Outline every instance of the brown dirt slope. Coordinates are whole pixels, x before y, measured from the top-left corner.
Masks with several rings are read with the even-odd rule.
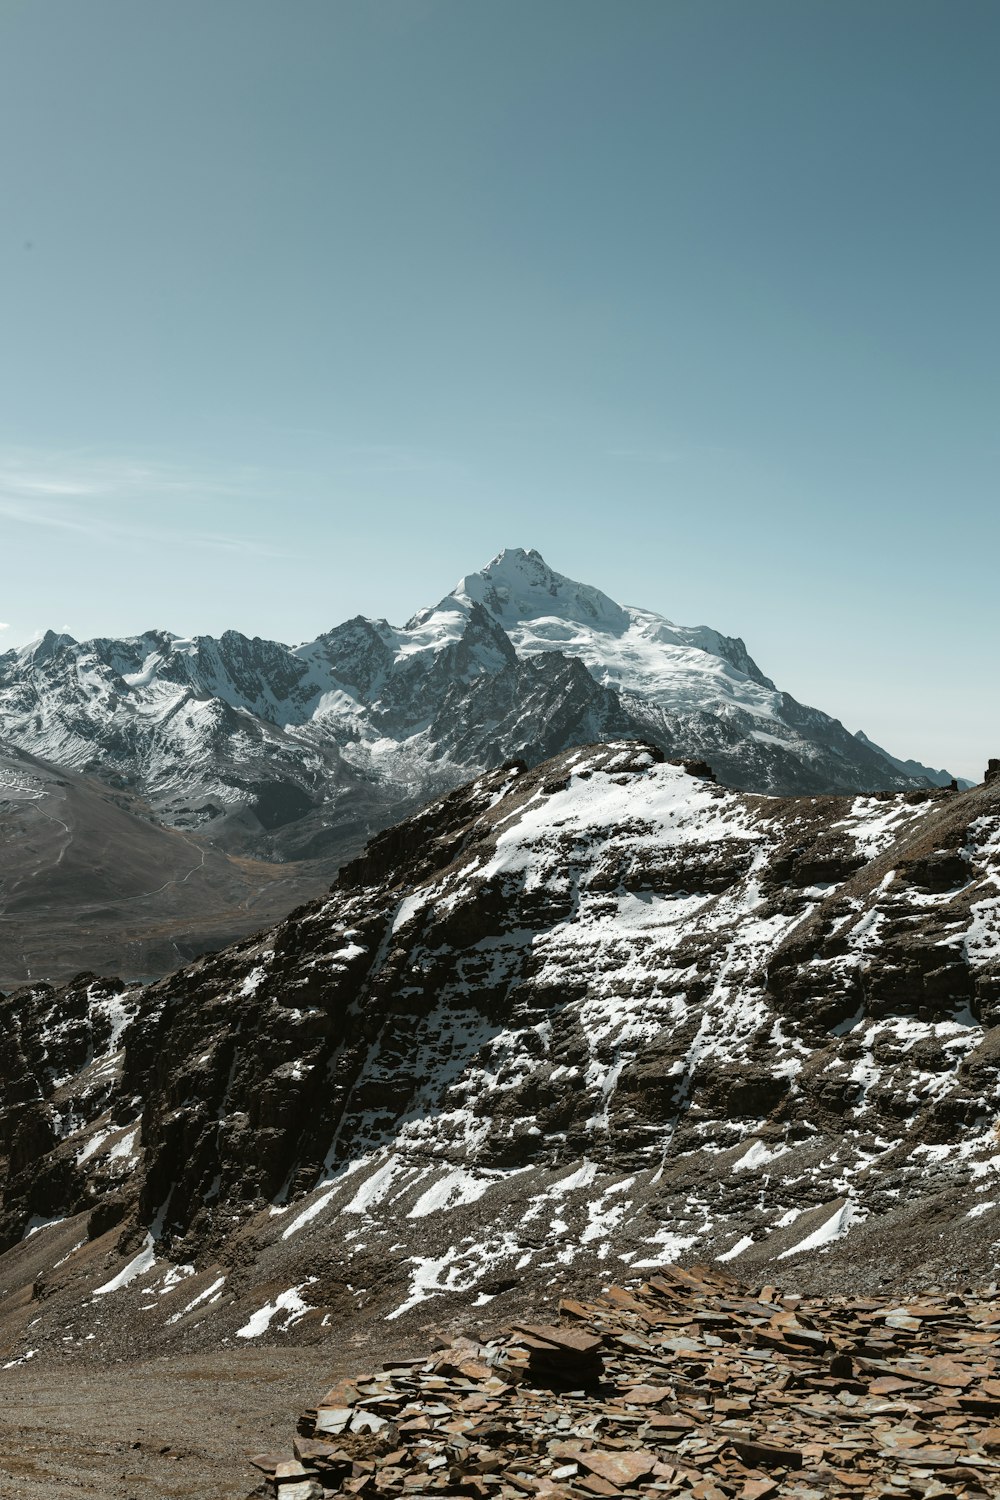
[[[90,778],[58,769],[23,752],[0,746],[0,990],[37,980],[64,981],[84,969],[131,978],[149,978],[168,973],[200,952],[219,947],[274,921],[297,902],[322,891],[330,881],[328,869],[308,864],[279,865],[228,856],[199,836],[158,826],[141,800],[124,791],[115,791]]]

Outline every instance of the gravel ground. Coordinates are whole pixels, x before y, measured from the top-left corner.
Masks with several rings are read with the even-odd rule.
[[[143,1363],[110,1365],[35,1362],[0,1372],[0,1494],[7,1500],[175,1500],[243,1500],[263,1477],[248,1464],[248,1456],[274,1447],[288,1449],[299,1412],[318,1398],[347,1365],[329,1345],[321,1348],[227,1350],[218,1354],[164,1357]]]

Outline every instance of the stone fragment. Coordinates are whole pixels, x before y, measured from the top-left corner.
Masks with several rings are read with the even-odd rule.
[[[932,1358],[922,1365],[919,1372],[920,1377],[936,1385],[948,1388],[963,1389],[973,1383],[974,1375],[970,1370],[963,1368],[951,1360],[944,1358]]]
[[[777,1468],[796,1469],[802,1467],[803,1457],[800,1451],[753,1440],[741,1439],[733,1439],[733,1446],[741,1459],[747,1464],[767,1468]]]
[[[286,1460],[287,1455],[283,1454],[262,1453],[254,1456],[249,1460],[252,1465],[272,1478],[279,1464]]]
[[[312,1474],[297,1460],[286,1460],[277,1465],[274,1476],[278,1500],[323,1500],[323,1489]]]
[[[317,1412],[314,1427],[315,1434],[339,1434],[345,1431],[354,1414],[353,1407],[320,1407]]]
[[[580,1455],[579,1461],[582,1467],[622,1488],[650,1475],[656,1461],[654,1455],[644,1451],[612,1453],[601,1450],[592,1450]]]
[[[630,1405],[648,1406],[658,1404],[673,1397],[673,1388],[668,1386],[655,1386],[644,1384],[638,1384],[622,1392],[621,1399]]]

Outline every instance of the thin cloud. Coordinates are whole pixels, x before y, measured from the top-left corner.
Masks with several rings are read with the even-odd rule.
[[[93,495],[100,492],[93,485],[63,480],[19,475],[13,481],[19,489],[27,493],[35,493],[57,497],[71,497]]]
[[[200,533],[194,539],[195,543],[204,548],[249,555],[289,558],[298,557],[302,554],[276,549],[271,544],[259,542],[253,539],[220,533]]]
[[[621,461],[654,465],[667,465],[677,463],[681,455],[676,451],[664,448],[650,447],[618,447],[607,450],[607,456]]]
[[[52,513],[35,508],[30,508],[21,502],[0,497],[0,516],[17,524],[72,531],[79,533],[92,533],[95,528],[93,522],[58,513]]]
[[[281,425],[273,427],[273,431],[284,436],[319,438],[323,440],[323,465],[329,471],[355,475],[410,474],[417,476],[463,475],[468,473],[468,466],[453,454],[399,443],[347,443],[331,438],[329,431],[322,428]]]
[[[256,471],[236,471],[229,475],[201,475],[170,466],[83,454],[28,453],[22,450],[0,454],[0,519],[19,526],[66,532],[112,542],[228,552],[237,554],[287,558],[297,555],[253,536],[200,529],[188,516],[179,515],[164,523],[162,516],[170,517],[170,503],[214,501],[234,504],[249,498],[268,498],[269,490]],[[151,511],[157,519],[145,519]]]

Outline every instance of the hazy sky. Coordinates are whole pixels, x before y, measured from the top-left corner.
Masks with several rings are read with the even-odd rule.
[[[401,621],[506,545],[536,546],[554,567],[677,620],[737,633],[778,684],[902,753],[978,778],[1000,744],[997,599],[1000,354],[1000,5],[992,0],[97,0],[0,0],[0,622],[0,651],[51,625],[81,635],[225,629],[300,641],[359,611]]]

